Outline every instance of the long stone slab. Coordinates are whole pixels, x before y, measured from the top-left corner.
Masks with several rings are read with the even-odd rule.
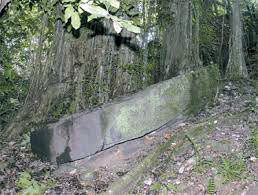
[[[218,85],[219,71],[216,65],[201,68],[195,72],[191,72],[151,86],[142,91],[128,97],[120,98],[93,111],[89,112],[87,111],[75,114],[65,118],[60,119],[57,123],[49,124],[46,127],[32,133],[31,140],[32,151],[40,156],[43,160],[47,160],[56,163],[60,164],[84,158],[116,144],[142,136],[157,129],[168,122],[172,123],[187,118],[188,116],[197,112],[214,97]]]

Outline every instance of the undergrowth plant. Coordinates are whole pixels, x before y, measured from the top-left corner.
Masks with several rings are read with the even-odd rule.
[[[214,178],[209,178],[208,183],[207,189],[207,193],[208,195],[212,195],[215,194],[215,183]]]
[[[209,160],[204,159],[200,159],[199,162],[198,160],[195,166],[195,170],[200,173],[202,174],[206,174],[207,170],[211,169],[212,167],[216,167],[216,164],[213,162]]]
[[[25,171],[26,172],[23,172],[19,173],[19,177],[17,183],[16,181],[16,186],[22,190],[21,193],[23,195],[38,195],[42,194],[49,188],[53,187],[56,184],[51,180],[47,180],[41,183],[37,181],[31,177],[30,173]]]
[[[31,178],[31,175],[27,172],[21,172],[18,180],[16,184],[17,186],[18,187],[22,189],[22,194],[28,195],[31,194],[41,194],[45,191],[46,187],[44,184],[41,184],[35,180]]]
[[[258,131],[254,129],[251,134],[250,143],[250,148],[254,153],[255,156],[258,157]]]
[[[224,182],[222,183],[225,183],[239,179],[241,179],[245,178],[245,174],[246,168],[245,162],[241,159],[237,162],[238,161],[234,161],[228,158],[223,158],[222,161],[222,163],[218,165],[219,172],[223,177],[224,178]]]
[[[172,183],[165,184],[159,183],[155,183],[151,185],[150,189],[152,190],[161,192],[162,195],[164,194],[164,195],[168,194],[168,191],[172,191],[177,192],[179,191],[178,187]]]

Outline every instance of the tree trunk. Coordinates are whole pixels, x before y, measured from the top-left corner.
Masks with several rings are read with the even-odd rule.
[[[165,80],[183,73],[188,70],[194,68],[195,58],[197,54],[199,59],[198,51],[195,44],[199,42],[197,38],[194,44],[193,38],[192,9],[192,0],[172,0],[168,6],[168,2],[163,3],[162,7],[169,6],[169,10],[168,10],[173,17],[173,20],[168,22],[163,35],[163,48],[161,60],[161,73],[163,73],[162,79]],[[198,23],[195,30],[194,28],[194,33],[197,33],[193,36],[196,38],[198,33]]]
[[[233,0],[232,15],[232,21],[231,25],[232,25],[231,29],[232,29],[231,33],[230,44],[230,49],[229,60],[227,65],[226,74],[226,78],[231,79],[243,78],[247,78],[248,76],[247,68],[246,66],[243,49],[242,34],[241,12],[240,9],[240,0]]]
[[[142,83],[143,67],[141,67],[139,52],[139,47],[136,42],[135,35],[124,30],[120,35],[116,34],[110,21],[94,22],[91,24],[85,24],[79,31],[75,31],[74,34],[65,32],[61,19],[56,22],[54,41],[54,45],[51,49],[43,48],[44,42],[45,23],[46,19],[44,15],[43,20],[42,33],[39,39],[38,49],[33,73],[31,77],[31,86],[25,103],[23,107],[18,113],[15,119],[9,126],[5,132],[5,136],[11,137],[21,133],[35,124],[45,123],[50,121],[57,120],[65,115],[69,115],[82,110],[100,105],[115,97],[127,94],[138,90],[142,88]]]
[[[222,1],[224,2],[222,2],[224,5],[224,11],[222,21],[221,32],[221,36],[220,45],[218,53],[218,60],[217,60],[222,70],[223,70],[223,59],[222,55],[223,57],[222,51],[223,53],[224,36],[224,32],[225,20],[225,16],[226,4],[225,0]]]
[[[193,5],[194,5],[193,8],[194,17],[195,21],[193,25],[193,42],[192,46],[193,54],[192,59],[194,67],[198,67],[203,64],[202,63],[200,57],[200,52],[199,48],[200,42],[199,36],[200,28],[200,10],[201,2],[198,0],[194,0]]]

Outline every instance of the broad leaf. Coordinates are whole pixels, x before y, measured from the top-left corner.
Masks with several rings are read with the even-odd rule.
[[[78,11],[81,15],[84,11],[80,8],[82,7],[78,6]]]
[[[121,27],[125,28],[129,31],[135,33],[140,33],[141,31],[141,29],[139,27],[132,24],[132,21],[128,21],[126,20],[120,19],[116,16],[110,16],[110,17],[113,21],[113,22],[115,21],[119,23]]]
[[[94,15],[98,15],[99,16],[108,18],[109,14],[108,11],[98,6],[86,4],[80,4],[80,7],[87,12]]]
[[[117,21],[117,22],[122,20],[120,19],[116,16],[111,15],[110,17],[113,21]]]
[[[71,17],[74,12],[74,8],[70,5],[69,4],[65,10],[65,14],[64,17],[65,23],[67,23],[69,18]]]
[[[121,23],[120,25],[117,21],[113,21],[113,25],[116,32],[119,33],[123,30],[122,29]]]
[[[93,5],[93,0],[81,0],[80,3],[86,3],[91,5],[92,3]]]
[[[87,21],[89,22],[93,20],[94,19],[100,18],[104,16],[92,14],[89,16],[88,15],[88,20]]]
[[[67,32],[71,32],[72,28],[72,25],[70,23],[67,28]]]
[[[127,21],[123,21],[122,20],[121,25],[129,31],[137,34],[141,32],[141,29],[138,27],[132,24],[131,22]]]
[[[106,5],[106,4],[115,8],[119,9],[120,7],[120,2],[116,0],[100,0],[100,2]]]
[[[80,17],[78,13],[79,12],[73,12],[72,16],[71,17],[71,23],[74,29],[79,29],[81,25]]]
[[[120,2],[116,0],[108,0],[107,2],[113,7],[117,8],[118,10],[120,7]]]
[[[71,3],[77,1],[75,0],[62,0],[62,3]]]

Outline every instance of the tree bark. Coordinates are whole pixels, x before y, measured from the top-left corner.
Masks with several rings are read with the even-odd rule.
[[[193,10],[195,21],[193,25],[193,42],[192,46],[193,54],[192,58],[194,67],[198,67],[202,65],[202,62],[200,58],[200,52],[199,48],[200,42],[199,34],[200,30],[200,7],[201,2],[198,0],[194,0],[193,5]]]
[[[224,6],[224,12],[222,20],[221,33],[221,38],[219,50],[218,55],[219,53],[218,57],[218,61],[221,67],[223,68],[223,60],[222,55],[223,57],[222,53],[224,41],[224,32],[225,20],[225,16],[226,4],[225,0],[223,1],[224,5],[223,8]]]
[[[242,29],[241,17],[240,4],[240,0],[233,0],[232,9],[232,21],[231,25],[232,32],[231,30],[230,46],[229,44],[230,48],[229,60],[227,65],[226,74],[226,78],[231,79],[243,78],[247,78],[248,74],[244,56],[242,36],[243,36]]]
[[[161,60],[161,66],[162,80],[165,80],[183,73],[193,68],[196,60],[196,55],[199,59],[199,50],[195,47],[199,47],[198,42],[198,22],[194,29],[192,21],[193,13],[193,9],[192,0],[174,0],[169,3],[165,2],[162,6],[169,6],[169,11],[173,17],[172,21],[168,22],[167,26],[164,32],[163,39],[163,48]],[[197,20],[199,15],[197,14]]]

